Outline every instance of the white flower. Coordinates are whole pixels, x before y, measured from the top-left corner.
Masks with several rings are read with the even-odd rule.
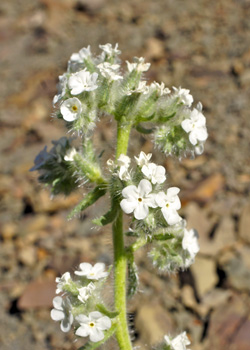
[[[203,142],[207,139],[208,135],[206,127],[206,119],[204,115],[202,113],[202,104],[198,102],[197,108],[194,108],[191,113],[189,118],[182,121],[181,125],[185,132],[189,133],[189,141],[190,141],[192,145],[197,145],[198,142]]]
[[[62,331],[67,333],[70,329],[73,322],[73,316],[71,312],[71,306],[70,302],[67,298],[65,299],[59,296],[57,296],[53,299],[53,303],[54,309],[51,310],[51,318],[55,321],[61,321],[61,325],[60,326]]]
[[[74,160],[74,156],[78,153],[75,148],[73,148],[69,149],[66,153],[65,157],[64,155],[64,160],[67,161],[72,161]]]
[[[69,122],[71,122],[75,120],[81,115],[82,107],[81,103],[79,99],[75,97],[71,98],[70,98],[64,101],[60,107],[60,111],[63,117],[63,119]]]
[[[117,163],[120,168],[118,174],[119,178],[124,181],[128,181],[131,178],[129,173],[128,170],[131,160],[129,157],[123,154],[121,154],[117,160]]]
[[[166,180],[165,169],[163,166],[159,166],[154,163],[150,163],[146,165],[143,165],[142,169],[142,173],[154,184],[159,183],[157,184],[161,184]]]
[[[79,322],[80,326],[76,331],[75,334],[82,337],[86,337],[88,336],[90,337],[90,341],[95,342],[101,341],[104,337],[104,332],[102,331],[107,330],[111,327],[112,323],[109,317],[104,315],[97,311],[89,312],[89,316],[84,315],[80,315],[76,316],[76,320]]]
[[[132,70],[137,70],[137,72],[141,73],[147,71],[149,68],[151,64],[149,63],[145,63],[144,60],[146,60],[142,57],[139,58],[135,57],[134,58],[134,63],[129,63],[131,62],[126,61],[129,73],[130,72],[134,71]]]
[[[167,345],[169,345],[171,350],[188,350],[186,346],[191,344],[186,334],[186,332],[183,332],[174,338],[172,338],[166,335],[164,337],[165,340]]]
[[[119,166],[123,166],[127,168],[129,167],[131,161],[130,157],[127,156],[123,154],[121,154],[117,160],[118,167]]]
[[[170,93],[172,91],[168,88],[165,88],[165,84],[163,82],[160,84],[156,82],[152,82],[150,86],[150,90],[153,89],[151,90],[156,90],[159,96],[162,96]]]
[[[58,294],[63,291],[63,287],[71,281],[71,277],[69,272],[67,272],[63,274],[62,277],[57,277],[55,280],[55,281],[57,284],[56,294]]]
[[[123,78],[121,75],[117,74],[118,69],[119,71],[120,66],[117,64],[113,64],[113,65],[108,62],[103,62],[105,63],[102,63],[97,66],[100,70],[101,75],[103,76],[110,81],[113,81],[123,79]]]
[[[84,276],[89,279],[98,280],[107,276],[108,276],[108,272],[105,272],[105,264],[103,263],[97,263],[93,266],[89,263],[82,263],[79,265],[80,271],[75,271],[75,274],[79,276]]]
[[[99,45],[99,46],[109,57],[114,55],[118,55],[122,52],[119,50],[118,51],[118,46],[117,42],[115,46],[114,49],[110,43],[108,43],[104,45]]]
[[[70,61],[73,62],[79,62],[79,63],[84,61],[84,60],[89,58],[91,56],[90,45],[86,48],[82,48],[78,53],[73,53],[70,58]]]
[[[53,101],[53,105],[55,108],[56,103],[64,96],[66,92],[67,80],[67,75],[65,74],[59,76],[59,83],[57,84],[58,94],[54,96]]]
[[[190,255],[190,257],[189,258],[185,260],[185,267],[187,267],[191,265],[194,261],[195,257],[199,250],[198,237],[197,231],[193,229],[189,230],[185,229],[184,232],[184,236],[182,242],[182,247],[185,251],[186,249]]]
[[[161,210],[163,215],[165,219],[169,225],[173,225],[176,224],[181,221],[181,218],[177,212],[181,207],[180,199],[179,198],[177,194],[179,193],[180,189],[176,187],[172,187],[168,189],[166,195],[164,192],[160,192],[156,195],[155,200],[158,206],[162,208]]]
[[[137,187],[132,185],[126,187],[122,190],[122,194],[125,199],[121,201],[120,205],[123,211],[127,214],[134,212],[135,218],[139,220],[145,219],[148,215],[149,211],[149,207],[156,208],[157,206],[155,202],[155,195],[151,193],[152,189],[151,183],[147,179],[142,179]]]
[[[151,153],[147,154],[145,154],[142,150],[139,155],[139,157],[134,157],[138,165],[141,167],[144,165],[147,165],[152,156],[152,154]]]
[[[137,88],[133,89],[127,90],[126,95],[128,95],[128,96],[133,94],[134,93],[138,93],[147,94],[149,90],[149,88],[150,87],[146,86],[146,81],[140,81]]]
[[[98,88],[98,86],[96,82],[99,75],[95,72],[92,74],[86,70],[86,68],[74,74],[72,74],[69,78],[68,85],[71,91],[72,96],[73,95],[77,95],[83,92],[84,91],[92,91]]]
[[[79,293],[78,298],[82,303],[85,303],[87,301],[91,294],[94,289],[95,291],[96,286],[91,282],[86,286],[78,289]]]
[[[179,97],[180,101],[185,105],[189,107],[191,106],[193,102],[193,98],[191,94],[189,94],[190,90],[186,89],[182,89],[180,86],[179,88],[173,87],[173,89],[175,92],[173,96],[175,97]]]

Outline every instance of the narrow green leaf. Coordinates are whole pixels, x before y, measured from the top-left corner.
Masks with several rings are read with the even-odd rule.
[[[171,239],[175,237],[173,234],[165,233],[167,234],[156,234],[152,236],[153,241],[154,240],[158,240],[162,241]]]
[[[150,134],[154,132],[155,130],[155,128],[152,128],[148,129],[143,127],[143,126],[139,124],[136,126],[136,130],[141,133],[144,134]]]
[[[99,311],[103,314],[107,316],[112,319],[113,318],[117,317],[119,314],[119,312],[115,311],[110,311],[102,304],[97,304],[96,307],[98,310]]]
[[[105,214],[99,218],[94,219],[92,222],[97,225],[100,226],[104,226],[114,221],[116,217],[117,213],[117,206],[113,205],[111,209]]]
[[[84,197],[84,198],[71,212],[68,216],[68,220],[72,218],[79,213],[87,208],[94,203],[101,197],[106,194],[107,189],[102,187],[105,185],[100,185],[96,187]]]
[[[103,344],[112,336],[116,329],[117,325],[116,323],[113,323],[110,329],[104,332],[104,339],[98,342],[92,342],[90,341],[86,344],[78,349],[79,350],[93,350],[97,348]]]

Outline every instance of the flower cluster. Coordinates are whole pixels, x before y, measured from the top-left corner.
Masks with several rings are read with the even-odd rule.
[[[53,305],[54,307],[51,311],[51,317],[53,320],[61,322],[60,327],[63,332],[68,332],[74,323],[75,333],[76,335],[82,337],[89,337],[90,341],[94,342],[98,342],[104,339],[106,331],[110,329],[114,320],[110,317],[110,314],[102,303],[101,292],[102,286],[109,273],[105,269],[105,265],[102,263],[97,263],[93,266],[89,263],[81,263],[79,266],[79,270],[74,271],[75,279],[72,279],[69,272],[64,273],[62,277],[57,277],[56,280],[57,285],[56,294],[61,293],[61,296],[56,296],[53,300]],[[102,312],[98,311],[101,307]]]
[[[121,52],[116,45],[107,44],[99,46],[102,54],[94,57],[89,46],[72,55],[68,63],[68,68],[66,73],[59,77],[58,93],[53,100],[55,106],[59,107],[55,114],[59,118],[64,118],[70,130],[75,131],[86,138],[90,137],[98,119],[108,114],[114,115],[117,120],[124,118],[134,126],[137,130],[143,132],[140,125],[148,122],[157,124],[157,128],[153,129],[155,144],[164,152],[168,154],[185,155],[189,154],[193,155],[202,153],[204,143],[207,137],[206,120],[202,113],[202,106],[199,102],[196,109],[190,110],[194,99],[187,89],[173,87],[172,91],[162,83],[154,82],[148,85],[146,80],[143,80],[143,74],[150,68],[150,63],[146,63],[143,57],[135,57],[133,62],[126,61],[127,69],[123,74],[119,57]]]
[[[148,255],[153,259],[153,264],[162,271],[175,271],[180,268],[184,269],[190,266],[194,261],[195,256],[199,250],[196,230],[186,230],[186,221],[182,219],[178,212],[181,207],[181,203],[178,195],[180,190],[176,187],[169,187],[165,192],[163,186],[167,178],[166,172],[164,167],[151,162],[151,154],[140,153],[135,159],[137,165],[135,169],[130,169],[131,159],[123,154],[117,159],[117,166],[109,159],[108,164],[112,167],[112,171],[119,179],[123,187],[121,190],[122,198],[119,205],[126,214],[133,214],[134,218],[131,224],[131,229],[137,236],[146,238],[148,242],[152,243],[152,248]]]

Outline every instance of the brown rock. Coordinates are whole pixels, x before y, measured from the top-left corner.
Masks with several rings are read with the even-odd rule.
[[[135,321],[135,325],[140,335],[140,339],[144,345],[145,343],[149,344],[153,344],[157,343],[162,340],[164,335],[168,332],[170,333],[174,330],[173,326],[173,321],[170,314],[165,310],[163,308],[157,301],[152,301],[152,303],[145,303],[140,305]]]
[[[216,264],[213,260],[198,256],[197,256],[195,260],[195,262],[191,267],[191,271],[195,279],[195,283],[199,296],[203,296],[203,295],[214,287],[218,281],[218,277],[216,273]]]
[[[248,243],[250,243],[250,204],[247,204],[243,209],[240,219],[239,226],[239,236]]]
[[[55,295],[56,284],[54,280],[48,279],[40,279],[42,280],[37,280],[30,283],[27,287],[22,295],[18,301],[18,306],[21,310],[38,308],[43,307],[51,307],[52,305],[52,301]]]
[[[235,294],[227,303],[220,306],[212,313],[209,326],[208,333],[208,348],[216,350],[227,349],[231,349],[232,340],[237,333],[237,332],[248,312],[245,304],[241,297]],[[237,350],[242,349],[239,347],[237,347]]]

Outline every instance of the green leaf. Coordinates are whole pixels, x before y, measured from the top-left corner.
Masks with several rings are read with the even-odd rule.
[[[173,234],[165,233],[167,234],[156,234],[152,236],[153,241],[154,240],[158,240],[163,241],[171,239],[175,237]]]
[[[140,234],[134,231],[128,231],[124,233],[126,234],[125,235],[129,237],[140,237]]]
[[[141,133],[146,134],[150,134],[154,132],[155,128],[153,128],[147,129],[142,126],[143,125],[138,124],[136,127],[136,130]]]
[[[104,226],[114,221],[116,217],[117,213],[117,206],[113,205],[111,209],[105,214],[99,218],[93,220],[92,222],[97,225],[100,226]]]
[[[107,316],[112,319],[113,318],[117,317],[119,314],[119,312],[115,311],[110,311],[102,304],[97,304],[96,307],[98,310],[99,311],[103,314]]]
[[[172,118],[176,115],[176,112],[173,112],[172,114],[165,116],[159,117],[157,118],[157,122],[159,122],[164,123]]]
[[[84,198],[71,212],[68,216],[68,219],[71,219],[79,213],[87,208],[94,203],[101,197],[106,194],[107,189],[103,187],[105,185],[100,185],[96,187],[84,197]]]
[[[116,323],[113,323],[110,329],[106,331],[104,331],[104,339],[98,342],[92,342],[90,341],[86,344],[78,349],[79,350],[93,350],[97,348],[103,344],[112,336],[116,329],[117,325]]]

